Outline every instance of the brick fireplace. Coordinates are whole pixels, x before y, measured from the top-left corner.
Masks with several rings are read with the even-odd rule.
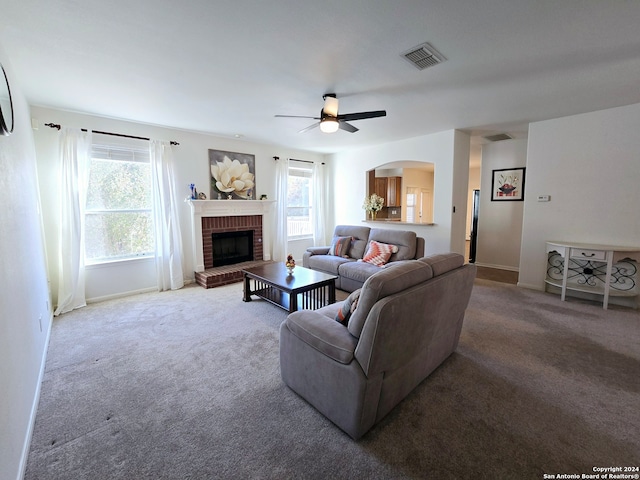
[[[205,288],[209,288],[239,281],[242,279],[241,270],[251,263],[259,263],[270,259],[269,224],[269,216],[265,217],[275,202],[271,201],[231,200],[194,200],[189,202],[192,210],[192,243],[196,282]],[[214,265],[212,235],[214,233],[248,231],[252,231],[253,241],[253,261],[221,266]]]
[[[212,234],[218,233],[253,231],[253,260],[258,261],[263,260],[263,242],[262,219],[262,215],[248,215],[246,216],[212,217],[206,217],[202,218],[202,231],[203,253],[204,264],[205,270],[219,266],[214,264]]]

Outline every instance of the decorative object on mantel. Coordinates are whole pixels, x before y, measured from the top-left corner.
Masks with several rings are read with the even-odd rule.
[[[213,199],[215,194],[224,195],[229,199],[251,199],[255,185],[255,155],[248,154],[208,149],[208,151],[211,174],[211,196]]]
[[[260,197],[260,200],[267,200],[268,198],[266,194],[262,194]]]
[[[194,183],[192,183],[189,185],[191,192],[191,198],[192,200],[196,200],[198,197],[196,188]]]
[[[384,200],[385,199],[374,193],[369,197],[365,197],[363,205],[364,210],[369,213],[371,220],[375,220],[378,211],[382,209],[384,205]]]
[[[501,169],[492,171],[492,188],[491,201],[523,201],[525,173],[525,168],[515,168],[513,169]]]
[[[198,195],[198,199],[201,200],[206,200],[207,198],[206,194],[203,192],[199,192]]]
[[[285,264],[290,275],[293,274],[293,271],[295,267],[295,260],[291,254],[288,254],[287,257]]]

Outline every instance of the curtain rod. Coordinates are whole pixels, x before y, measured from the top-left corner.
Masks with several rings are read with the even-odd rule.
[[[150,138],[144,137],[135,136],[123,134],[109,132],[94,130],[92,132],[94,133],[113,136],[135,139],[150,141]],[[61,129],[61,124],[46,123],[45,126],[59,130]],[[170,141],[170,145],[180,145],[177,141]],[[83,128],[82,131],[87,132],[88,130]]]
[[[290,160],[298,162],[314,164],[315,162],[306,160],[290,159]],[[280,157],[276,156],[273,157],[275,161],[278,161]],[[324,161],[320,163],[323,165],[325,165]]]

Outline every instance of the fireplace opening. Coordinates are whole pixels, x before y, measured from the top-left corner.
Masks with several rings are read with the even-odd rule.
[[[235,264],[254,260],[253,247],[253,230],[248,230],[244,231],[212,233],[213,267]]]

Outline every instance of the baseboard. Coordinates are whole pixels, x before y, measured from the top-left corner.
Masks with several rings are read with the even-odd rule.
[[[87,304],[102,302],[108,300],[116,299],[144,293],[148,293],[158,291],[157,286],[148,288],[130,291],[99,297],[89,298],[85,299]]]
[[[540,291],[544,291],[544,288],[537,284],[529,284],[522,282],[518,282],[517,285],[519,287],[534,290]]]
[[[50,316],[44,346],[43,352],[34,399],[32,404],[29,421],[29,425],[22,451],[18,476],[15,480],[22,480],[26,472],[27,463],[35,424],[41,391],[42,384],[45,370],[48,350],[53,321],[53,312],[50,312]]]
[[[144,293],[148,293],[158,291],[157,287],[150,287],[148,288],[142,289],[125,292],[99,297],[95,297],[86,299],[86,304],[98,303],[103,301],[126,297],[130,296]],[[184,285],[195,283],[195,279],[184,279]]]
[[[499,265],[489,264],[477,262],[475,262],[475,265],[481,267],[491,268],[505,270],[510,271],[519,272],[519,268],[515,267]]]

